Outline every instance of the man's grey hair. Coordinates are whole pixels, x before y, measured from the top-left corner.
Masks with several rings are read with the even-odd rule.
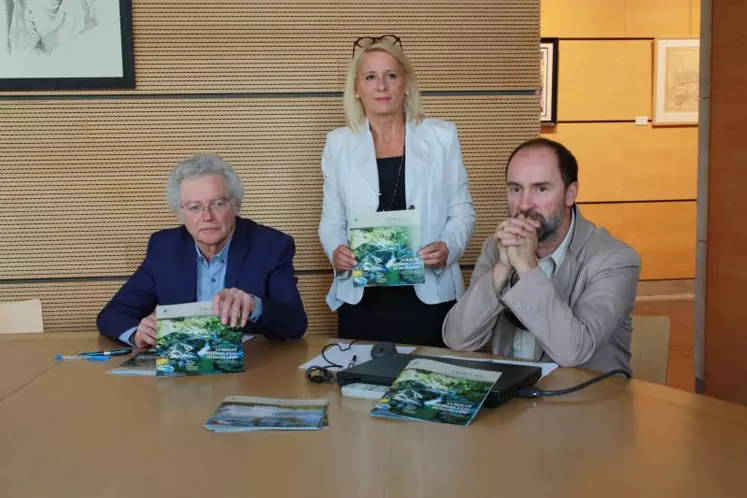
[[[183,160],[169,175],[166,191],[168,206],[176,214],[181,204],[180,187],[183,180],[199,178],[210,175],[222,175],[226,182],[231,200],[235,202],[238,213],[244,196],[244,190],[241,180],[230,165],[219,156],[215,154],[199,154]]]

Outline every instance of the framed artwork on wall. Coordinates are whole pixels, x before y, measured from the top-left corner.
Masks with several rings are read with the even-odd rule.
[[[542,38],[540,46],[540,87],[539,91],[540,99],[540,121],[542,126],[555,126],[557,123],[557,100],[558,78],[558,38]]]
[[[699,89],[699,39],[655,39],[654,44],[653,107],[653,117],[652,122],[654,126],[673,125],[697,125],[698,121]]]
[[[135,87],[131,0],[0,0],[0,90],[17,91],[107,89],[130,89]]]

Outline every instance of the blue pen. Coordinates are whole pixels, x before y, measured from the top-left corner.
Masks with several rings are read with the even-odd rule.
[[[130,354],[132,350],[128,348],[123,348],[125,349],[120,349],[104,351],[84,352],[77,353],[78,355],[89,356],[117,356]]]
[[[59,361],[68,360],[77,360],[100,361],[107,361],[111,359],[111,356],[103,355],[63,355],[59,354],[55,356],[55,360]]]

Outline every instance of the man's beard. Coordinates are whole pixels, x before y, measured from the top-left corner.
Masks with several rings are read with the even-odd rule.
[[[540,213],[533,210],[520,211],[520,214],[524,215],[524,217],[534,219],[540,223],[537,233],[538,242],[543,242],[551,239],[556,236],[559,229],[564,219],[565,210],[563,205],[560,209],[546,218]]]

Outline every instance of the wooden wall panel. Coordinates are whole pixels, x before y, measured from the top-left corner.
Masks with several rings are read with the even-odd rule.
[[[642,260],[641,280],[654,280],[694,278],[695,269],[696,219],[696,201],[681,202],[602,204],[586,204],[580,205],[583,215],[599,226],[607,228],[612,234],[630,245],[638,251]]]
[[[677,37],[696,36],[700,29],[693,30],[693,26],[698,26],[693,17],[699,17],[700,0],[658,0],[654,1],[640,0],[541,0],[541,36],[568,38],[634,38]]]
[[[652,82],[652,42],[645,40],[627,40],[623,41],[561,41],[559,49],[560,54],[559,73],[558,118],[562,121],[578,121],[634,120],[636,116],[651,116]]]
[[[0,279],[129,275],[143,258],[148,235],[158,229],[176,225],[175,217],[165,207],[164,188],[167,175],[182,158],[201,151],[217,151],[235,166],[245,183],[244,215],[292,234],[297,241],[296,269],[325,269],[329,267],[316,236],[321,207],[322,183],[319,161],[326,133],[343,123],[340,99],[308,99],[226,100],[33,101],[6,103],[0,110],[0,121],[8,126],[0,138],[0,206],[0,238],[13,242],[0,248]],[[509,153],[519,142],[537,135],[537,97],[426,97],[426,108],[430,115],[455,121],[459,130],[463,154],[478,215],[477,239],[490,232],[505,213],[504,166]],[[464,261],[474,261],[480,248],[472,245]]]
[[[294,2],[223,0],[219,3],[196,0],[133,0],[133,23],[138,91],[152,92],[318,91],[341,90],[354,39],[394,32],[402,38],[405,51],[412,59],[424,89],[440,90],[537,88],[539,76],[535,68],[539,57],[536,45],[539,34],[539,0],[467,1],[434,0],[413,2],[386,1],[368,4],[350,0]]]
[[[747,66],[740,63],[747,48],[744,22],[747,17],[747,4],[742,0],[722,0],[712,2],[710,117],[710,137],[708,167],[707,221],[705,339],[705,393],[747,405],[747,386],[744,380],[747,375],[747,336],[745,329],[747,314],[744,298],[747,293],[747,267],[742,262],[747,251],[746,207],[744,186],[747,181],[747,170],[745,166],[747,155],[747,123],[743,118],[747,110],[747,103],[743,98],[744,89],[747,85]]]
[[[337,335],[337,315],[331,311],[325,301],[326,295],[332,281],[332,271],[327,274],[309,275],[300,275],[298,285],[304,304],[305,309],[308,317],[309,323],[307,334],[316,335]]]
[[[565,144],[574,154],[579,162],[580,202],[683,200],[695,200],[697,193],[697,127],[667,127],[637,126],[633,123],[580,123],[576,124],[560,124],[552,129],[544,129],[542,135]]]
[[[648,0],[625,0],[625,37],[686,37],[691,35],[691,29],[692,0],[658,0],[654,1]]]
[[[701,0],[692,0],[691,7],[691,36],[696,37],[700,37],[701,4]]]
[[[620,38],[625,36],[625,0],[541,0],[541,34],[546,37],[585,38],[614,37]]]

